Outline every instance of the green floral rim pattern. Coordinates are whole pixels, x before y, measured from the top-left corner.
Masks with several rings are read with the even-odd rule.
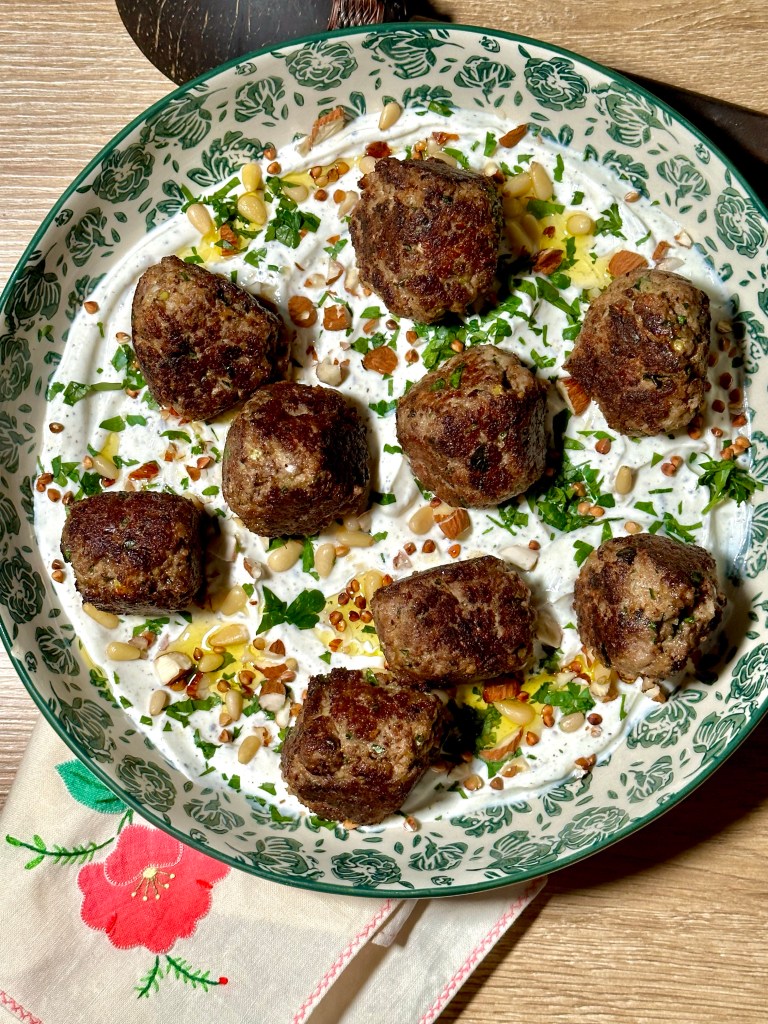
[[[574,54],[529,39],[475,28],[392,25],[311,37],[234,62],[177,90],[125,128],[82,172],[42,223],[0,298],[0,391],[6,400],[0,416],[0,631],[17,672],[47,719],[72,749],[125,803],[181,840],[240,869],[287,884],[345,894],[411,897],[447,895],[492,888],[561,868],[626,836],[684,798],[742,742],[767,710],[768,692],[761,683],[768,661],[768,603],[760,589],[768,560],[768,500],[745,514],[743,551],[728,568],[734,587],[731,647],[716,683],[692,683],[643,721],[607,762],[582,779],[570,779],[537,798],[430,823],[414,834],[395,828],[357,835],[307,818],[291,820],[244,794],[192,782],[162,760],[122,715],[99,675],[85,669],[36,551],[33,529],[32,486],[45,391],[81,301],[129,245],[178,210],[183,200],[180,183],[209,187],[270,146],[286,143],[297,126],[340,104],[353,116],[378,108],[386,95],[409,107],[492,109],[558,146],[573,148],[670,211],[723,281],[733,282],[732,312],[743,340],[746,395],[766,390],[768,374],[768,214],[735,169],[699,132],[654,97],[619,76]],[[768,483],[768,411],[753,410],[753,474]]]

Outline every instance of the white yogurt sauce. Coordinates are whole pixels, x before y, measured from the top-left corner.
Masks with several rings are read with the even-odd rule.
[[[625,241],[603,233],[589,240],[598,259],[625,247],[650,259],[659,241],[673,243],[667,255],[683,262],[676,269],[711,296],[713,325],[726,314],[726,290],[694,248],[674,243],[680,227],[648,199],[625,202],[626,187],[577,155],[527,136],[514,148],[483,156],[487,132],[501,138],[513,125],[487,113],[458,111],[449,117],[408,110],[388,133],[379,132],[375,118],[361,118],[303,158],[294,144],[278,154],[282,176],[344,158],[352,169],[332,186],[324,203],[311,196],[300,208],[321,217],[319,230],[307,233],[296,250],[260,235],[249,244],[252,252],[266,245],[267,255],[257,268],[246,263],[244,253],[208,265],[215,273],[236,274],[237,284],[276,303],[289,327],[287,301],[295,295],[344,299],[353,315],[350,333],[322,330],[322,307],[315,326],[296,330],[292,348],[297,380],[316,385],[315,358],[345,361],[345,376],[338,390],[353,400],[368,422],[373,489],[397,500],[372,506],[370,533],[387,535],[367,549],[352,548],[319,583],[298,566],[274,575],[266,567],[266,544],[248,532],[226,507],[221,496],[220,458],[232,413],[210,423],[180,423],[122,390],[96,392],[71,407],[60,392],[49,403],[48,420],[65,426],[61,434],[45,431],[41,462],[47,472],[57,457],[79,471],[88,446],[126,462],[114,487],[122,490],[134,465],[156,460],[161,471],[149,486],[197,496],[219,520],[222,535],[208,561],[209,593],[225,593],[235,582],[253,587],[250,606],[229,620],[245,623],[252,638],[261,619],[263,584],[288,603],[304,589],[321,589],[326,596],[338,594],[352,577],[374,568],[398,578],[450,561],[449,542],[436,527],[427,536],[437,544],[433,554],[420,552],[425,537],[414,537],[406,522],[424,500],[397,445],[393,405],[384,416],[369,407],[391,403],[426,372],[423,362],[406,363],[408,320],[400,319],[397,328],[398,365],[390,379],[365,369],[353,343],[367,337],[362,311],[376,305],[384,313],[375,328],[390,337],[389,315],[375,295],[352,294],[345,289],[345,273],[355,263],[351,242],[336,250],[344,274],[328,285],[330,238],[349,239],[346,221],[339,219],[334,190],[356,189],[360,174],[355,164],[369,143],[385,137],[395,157],[436,130],[458,134],[448,145],[464,153],[473,169],[484,171],[492,161],[525,168],[531,155],[555,178],[555,202],[596,219],[617,202]],[[462,560],[537,541],[541,546],[536,568],[523,574],[540,607],[546,604],[563,631],[562,664],[580,651],[571,599],[576,576],[575,541],[597,547],[607,520],[614,535],[625,535],[624,524],[631,519],[646,528],[670,515],[723,564],[739,546],[732,503],[702,517],[709,492],[698,485],[690,454],[717,459],[720,443],[709,430],[716,425],[731,437],[726,395],[717,385],[719,374],[733,369],[719,352],[720,362],[710,370],[711,398],[721,397],[727,408],[720,416],[708,408],[700,439],[656,437],[634,441],[609,430],[595,403],[567,424],[570,462],[591,464],[602,475],[602,493],[611,493],[619,466],[632,467],[636,486],[593,526],[563,534],[547,525],[525,500],[519,507],[529,520],[512,535],[492,522],[493,511],[470,510],[471,532],[460,538]],[[244,737],[265,723],[274,735],[278,727],[259,712],[231,726],[242,730],[234,742],[220,742],[219,707],[192,713],[187,727],[165,715],[148,719],[149,697],[158,685],[151,661],[164,646],[175,643],[188,626],[183,616],[171,613],[146,661],[108,662],[104,650],[111,640],[128,640],[144,618],[125,614],[116,630],[107,631],[84,613],[69,570],[58,595],[83,649],[134,723],[168,759],[191,778],[207,773],[206,784],[232,785],[280,807],[281,813],[307,813],[284,789],[276,751],[264,746],[248,765],[238,764],[237,748]],[[505,781],[504,791],[455,792],[468,773],[485,773],[479,761],[444,774],[428,773],[403,808],[422,820],[530,796],[573,772],[575,758],[606,756],[633,724],[656,705],[641,694],[639,684],[618,686],[622,698],[596,706],[603,723],[567,735],[557,727],[543,730],[540,743],[525,750],[527,770]],[[148,234],[100,283],[89,298],[99,304],[97,314],[77,313],[55,382],[120,381],[123,374],[111,365],[119,346],[129,340],[131,299],[140,274],[163,257],[201,244],[199,236],[182,212]],[[280,624],[266,634],[267,643],[282,639],[286,656],[257,656],[258,663],[299,662],[291,688],[298,701],[310,676],[337,667],[377,667],[384,664],[374,636],[360,637],[356,655],[330,654],[324,641],[335,635],[327,626],[308,631]],[[535,330],[521,315],[500,314],[512,331],[498,343],[531,366],[536,350],[542,377],[564,376],[561,366],[574,341],[562,341],[567,315],[550,304],[522,292],[518,313],[535,317]],[[59,544],[66,511],[37,493],[36,528],[45,563],[60,557]],[[200,644],[222,616],[194,608],[186,650]],[[593,431],[605,431],[613,438],[609,454],[596,454]],[[663,476],[660,465],[677,453],[685,462],[674,477]],[[411,540],[418,551],[394,569],[393,558]],[[193,480],[189,469],[202,454],[215,460]],[[208,764],[194,738],[218,744]],[[570,304],[583,293],[574,283],[559,294]],[[126,425],[117,432],[99,425],[119,417]],[[245,569],[244,561],[263,569],[258,583]],[[588,263],[573,272],[588,287]],[[564,405],[552,386],[551,413]],[[164,461],[171,441],[177,446],[178,459]],[[315,545],[335,539],[332,528],[316,539]],[[185,693],[171,693],[172,701],[187,699]],[[61,489],[79,490],[76,481]]]

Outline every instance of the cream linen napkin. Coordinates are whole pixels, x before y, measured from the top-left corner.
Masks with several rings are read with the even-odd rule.
[[[434,1021],[466,979],[542,887],[543,880],[479,894],[436,900],[367,899],[314,893],[256,879],[201,854],[137,819],[76,760],[43,720],[35,730],[0,821],[0,867],[4,882],[0,891],[0,1004],[26,1024],[163,1024],[215,1020],[221,1024],[424,1024]]]

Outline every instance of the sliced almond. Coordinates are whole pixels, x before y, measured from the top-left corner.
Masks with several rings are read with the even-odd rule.
[[[657,262],[664,259],[671,246],[669,242],[662,240],[656,246],[652,255],[653,262]]]
[[[129,479],[134,480],[148,480],[153,478],[159,473],[160,468],[157,462],[152,461],[143,464],[129,474]]]
[[[347,307],[338,303],[332,303],[325,306],[323,312],[323,326],[326,330],[335,331],[347,330],[351,325],[351,317]]]
[[[505,743],[495,748],[488,750],[482,750],[478,753],[481,759],[487,762],[501,761],[510,756],[518,749],[522,735],[523,729],[521,728],[518,732],[513,734]]]
[[[328,264],[328,271],[326,277],[326,284],[330,285],[336,282],[344,272],[344,266],[339,261],[331,259]]]
[[[536,272],[549,275],[555,272],[562,262],[564,254],[562,250],[555,248],[547,248],[539,251],[534,261],[532,269]]]
[[[265,710],[274,713],[278,711],[284,705],[286,697],[286,689],[284,683],[278,680],[265,680],[261,687],[258,697],[260,706]]]
[[[558,380],[556,384],[558,390],[564,399],[570,411],[575,415],[580,415],[585,412],[590,403],[591,399],[581,385],[574,379],[570,377],[566,377]]]
[[[645,257],[637,253],[627,250],[621,250],[614,254],[609,262],[608,267],[609,272],[612,276],[617,277],[630,272],[638,268],[648,266],[648,262]]]
[[[531,571],[537,564],[539,555],[539,551],[530,548],[526,545],[511,545],[506,547],[500,552],[503,558],[518,568],[527,571]]]
[[[365,355],[363,359],[363,366],[368,370],[374,371],[383,375],[392,373],[395,369],[398,363],[398,357],[396,352],[387,345],[383,345],[376,348],[370,349]]]
[[[316,365],[315,371],[318,380],[330,386],[337,387],[341,384],[343,375],[342,368],[338,363],[334,363],[328,356]]]
[[[170,652],[160,656],[154,663],[155,673],[162,684],[167,685],[176,681],[194,667],[193,663],[188,656],[180,652]]]
[[[291,297],[288,302],[288,313],[293,324],[299,327],[311,327],[317,322],[317,312],[312,302],[308,297],[299,295]]]
[[[499,145],[505,148],[512,148],[528,133],[528,124],[524,124],[512,129],[499,139]]]
[[[517,698],[521,688],[519,683],[515,680],[511,680],[503,683],[493,683],[484,686],[482,692],[482,700],[489,704],[499,701],[513,699]]]
[[[315,121],[309,135],[304,138],[297,146],[297,150],[303,155],[308,154],[313,147],[335,134],[343,128],[346,120],[346,115],[342,107],[337,107]]]
[[[462,508],[458,508],[438,523],[439,528],[447,538],[453,540],[459,537],[469,529],[471,521],[467,511]]]

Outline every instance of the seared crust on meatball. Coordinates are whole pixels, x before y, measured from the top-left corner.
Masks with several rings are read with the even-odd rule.
[[[138,282],[132,306],[133,343],[141,371],[155,400],[189,419],[210,420],[249,397],[260,386],[281,376],[287,367],[288,355],[287,339],[282,321],[258,299],[227,279],[196,265],[186,263],[171,255],[145,271]]]
[[[376,591],[370,603],[376,630],[390,670],[411,679],[458,683],[491,678],[516,671],[523,667],[531,655],[534,629],[534,616],[529,588],[508,564],[492,556],[484,556],[417,573]]]
[[[64,558],[72,563],[77,588],[83,599],[100,609],[117,613],[134,612],[143,614],[183,608],[191,603],[203,586],[203,516],[194,504],[182,496],[161,492],[103,492],[72,504],[62,535],[61,548]]]
[[[657,535],[639,534],[607,540],[585,560],[576,582],[574,602],[581,641],[593,650],[607,666],[613,666],[624,681],[633,683],[639,676],[650,682],[658,682],[681,670],[691,655],[720,622],[726,599],[718,584],[715,561],[704,548]]]
[[[375,168],[360,181],[362,195],[351,216],[350,231],[362,283],[374,291],[392,313],[426,323],[437,321],[450,312],[463,313],[477,298],[485,298],[492,290],[503,223],[502,205],[495,183],[485,176],[451,167],[436,158],[420,161],[389,158],[377,161]]]
[[[268,537],[313,535],[328,526],[336,517],[362,513],[367,507],[369,487],[369,457],[365,427],[356,410],[334,389],[280,381],[259,390],[235,418],[228,433],[223,458],[223,495],[230,508],[241,518],[249,530]]]
[[[679,275],[656,270],[640,269],[618,277],[590,305],[575,347],[564,367],[598,404],[610,427],[627,435],[651,435],[674,432],[686,427],[699,410],[703,400],[710,335],[709,297]]]
[[[359,824],[376,824],[398,809],[438,753],[446,729],[442,701],[436,696],[399,683],[394,678],[369,672],[334,669],[328,675],[312,677],[298,719],[285,740],[281,755],[282,775],[292,791],[310,810],[328,819],[349,820]]]
[[[397,404],[397,436],[411,463],[412,470],[422,485],[453,506],[485,507],[498,504],[527,490],[544,472],[547,449],[545,426],[547,386],[509,354],[492,345],[483,345],[469,349],[419,380]]]

